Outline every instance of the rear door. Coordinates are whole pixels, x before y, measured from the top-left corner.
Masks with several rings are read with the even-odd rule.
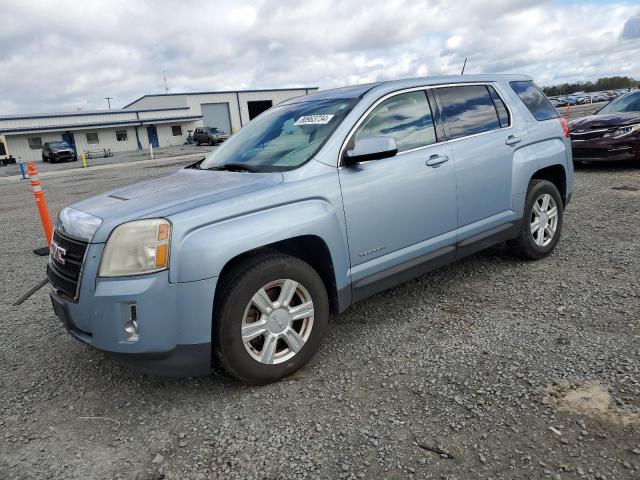
[[[489,84],[442,86],[433,90],[442,113],[446,134],[453,151],[457,181],[458,242],[461,246],[507,228],[517,219],[512,207],[512,168],[514,152],[522,142],[527,129],[523,126],[514,127],[511,113],[493,86]]]
[[[450,146],[437,141],[434,117],[424,89],[393,94],[378,101],[359,123],[352,137],[356,139],[383,136],[393,136],[398,146],[398,154],[393,157],[361,163],[352,167],[340,167],[339,172],[348,235],[354,300],[359,299],[418,274],[432,267],[452,260],[455,256],[456,204],[456,187],[454,166]]]

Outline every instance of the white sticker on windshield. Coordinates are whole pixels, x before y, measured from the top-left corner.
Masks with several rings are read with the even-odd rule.
[[[315,115],[301,116],[294,124],[295,126],[302,125],[323,125],[328,123],[333,118],[334,114],[326,114],[322,115]]]

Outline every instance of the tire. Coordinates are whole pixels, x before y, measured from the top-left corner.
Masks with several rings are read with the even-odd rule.
[[[200,142],[195,142],[196,146],[200,146],[201,145]]]
[[[211,146],[215,145],[214,144],[213,140],[211,139],[209,139],[208,144]]]
[[[329,301],[324,283],[316,271],[305,262],[295,257],[276,253],[254,256],[239,264],[224,276],[218,289],[213,321],[214,365],[221,367],[229,374],[246,383],[258,385],[277,381],[300,369],[313,355],[319,347],[327,329],[329,314]],[[276,286],[268,287],[284,280],[298,282],[291,301],[294,312],[296,307],[311,300],[313,309],[309,316],[288,323],[287,308],[278,305],[277,297],[285,290]],[[251,320],[258,324],[264,317],[266,321],[263,334],[257,335],[246,346],[242,336],[243,326],[252,325]],[[271,304],[263,303],[263,307],[270,305],[275,308],[269,316],[261,312],[253,301],[261,289],[271,297]],[[299,339],[305,339],[296,353],[285,335],[295,328]],[[272,364],[264,363],[259,358],[271,358]],[[273,348],[273,356],[269,356],[268,342]],[[278,338],[280,334],[278,341],[267,341],[268,337]],[[278,334],[269,329],[285,330]]]
[[[45,163],[49,161],[48,160],[47,157],[43,155],[42,157],[42,161]]]
[[[549,255],[555,248],[560,238],[563,224],[563,203],[559,192],[555,185],[549,181],[540,179],[534,179],[530,182],[526,197],[522,225],[518,237],[508,243],[515,254],[524,259],[535,260],[541,259]],[[550,230],[545,229],[541,232],[537,228],[534,233],[534,224],[538,216],[534,209],[537,203],[539,209],[545,198],[549,198],[550,209],[555,202],[556,212],[555,217],[547,215],[541,218],[545,225],[549,226]],[[555,219],[555,229],[552,228],[554,217]],[[542,240],[539,239],[542,233]],[[553,234],[549,234],[552,229]]]

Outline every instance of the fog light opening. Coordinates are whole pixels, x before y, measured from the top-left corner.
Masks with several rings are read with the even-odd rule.
[[[127,336],[127,341],[136,342],[139,338],[139,334],[137,316],[137,309],[135,304],[130,306],[129,317],[131,318],[124,324],[124,331]]]

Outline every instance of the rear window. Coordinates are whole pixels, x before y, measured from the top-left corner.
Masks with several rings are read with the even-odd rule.
[[[501,127],[496,107],[487,87],[483,85],[477,86],[466,86],[438,88],[437,91],[446,121],[449,137],[454,139],[499,129]]]
[[[520,98],[532,114],[536,120],[541,121],[559,117],[558,113],[551,103],[541,90],[531,81],[511,81],[510,85],[514,91]]]

